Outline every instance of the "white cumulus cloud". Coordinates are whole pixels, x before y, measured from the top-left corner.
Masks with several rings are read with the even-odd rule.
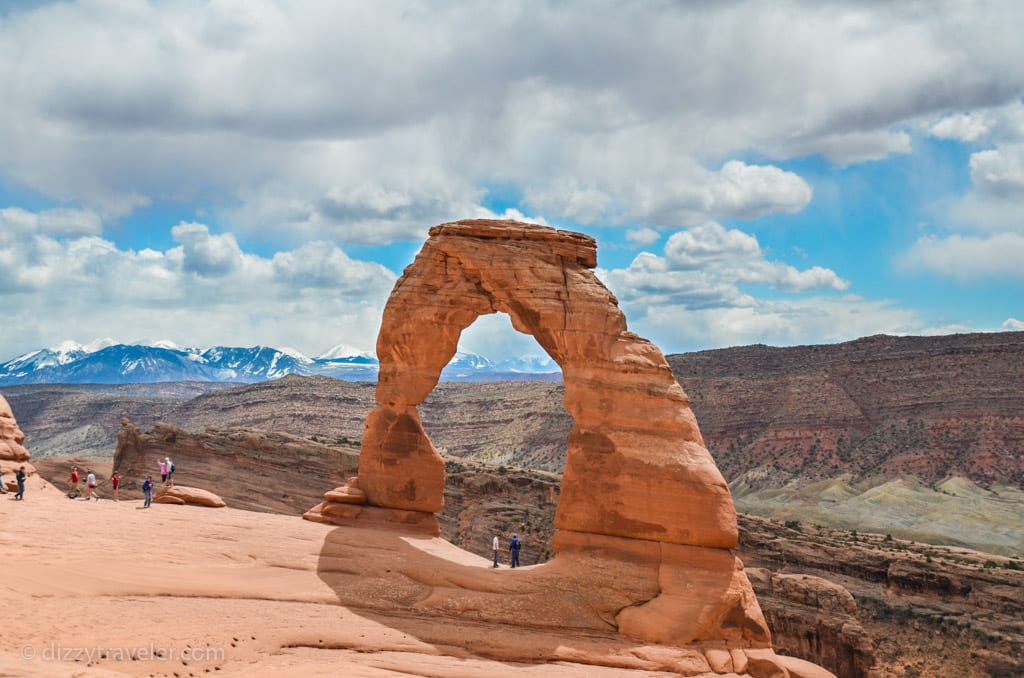
[[[932,125],[929,131],[935,137],[945,139],[953,139],[970,143],[980,141],[989,135],[995,125],[995,121],[983,112],[965,114],[960,113],[943,118]]]
[[[990,194],[997,197],[1018,200],[1024,205],[1024,144],[1008,144],[996,149],[975,152],[970,159],[970,168],[972,181],[979,192]]]
[[[294,250],[279,251],[269,258],[242,249],[232,233],[212,234],[205,223],[180,223],[171,230],[179,245],[165,251],[124,249],[96,235],[56,236],[33,229],[0,229],[0,299],[8,320],[0,326],[0,343],[12,356],[66,339],[88,341],[100,336],[138,336],[142,327],[146,333],[185,345],[296,345],[304,354],[315,355],[343,341],[369,351],[373,348],[382,309],[397,275],[379,264],[353,259],[332,243],[310,242]],[[0,226],[15,223],[39,223],[38,213],[0,211]]]
[[[656,242],[661,238],[661,234],[657,231],[648,227],[641,227],[627,230],[625,237],[630,242],[642,246],[648,246]]]
[[[991,279],[1024,280],[1024,267],[1020,266],[1024,258],[1024,233],[997,233],[990,236],[979,237],[954,234],[947,237],[927,236],[918,239],[914,244],[901,258],[901,263],[908,269],[930,271],[963,282],[974,280]]]

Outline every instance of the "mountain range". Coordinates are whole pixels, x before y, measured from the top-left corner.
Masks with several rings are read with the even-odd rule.
[[[68,341],[54,347],[33,351],[0,364],[0,386],[53,383],[76,384],[111,384],[177,382],[213,382],[252,383],[277,379],[292,374],[307,376],[321,375],[349,381],[376,381],[379,364],[374,355],[343,345],[336,346],[318,357],[310,358],[295,350],[261,346],[247,347],[214,347],[206,349],[183,347],[164,341],[147,344],[125,344],[102,340],[86,345]],[[445,381],[468,381],[561,380],[561,372],[553,361],[530,356],[495,362],[475,353],[458,352],[444,369],[441,378]]]

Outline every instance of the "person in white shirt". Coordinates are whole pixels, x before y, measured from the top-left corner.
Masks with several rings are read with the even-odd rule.
[[[99,499],[95,492],[95,489],[97,485],[96,477],[93,472],[89,472],[86,479],[87,485],[88,494],[87,499],[92,498]]]
[[[498,562],[500,546],[499,538],[496,534],[492,539],[493,559],[493,568],[499,567]]]

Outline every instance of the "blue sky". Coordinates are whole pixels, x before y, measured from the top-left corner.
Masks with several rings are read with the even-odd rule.
[[[188,346],[273,344],[316,356],[340,344],[372,351],[383,306],[395,281],[436,223],[471,217],[511,217],[589,233],[598,240],[598,275],[618,297],[631,330],[656,342],[666,353],[756,343],[788,345],[842,341],[873,334],[933,334],[1024,329],[1024,40],[1024,7],[1015,2],[728,2],[290,3],[264,1],[88,2],[0,3],[0,360],[66,340],[171,341]],[[541,352],[499,316],[480,320],[463,335],[463,348],[496,358]]]

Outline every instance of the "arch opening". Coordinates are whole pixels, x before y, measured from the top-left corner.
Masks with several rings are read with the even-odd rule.
[[[445,463],[444,508],[438,513],[441,535],[456,545],[491,560],[492,537],[500,538],[499,563],[509,565],[508,540],[516,533],[524,545],[520,560],[522,566],[547,562],[553,555],[554,514],[559,496],[568,436],[572,428],[572,418],[564,407],[564,390],[559,369],[556,378],[525,375],[510,379],[474,379],[469,368],[453,371],[443,370],[446,375],[419,407],[423,427]],[[492,359],[508,354],[521,356],[541,351],[529,336],[515,334],[506,313],[479,317],[462,336],[463,340],[483,323],[485,328],[469,341],[460,341],[458,355],[466,352]]]

